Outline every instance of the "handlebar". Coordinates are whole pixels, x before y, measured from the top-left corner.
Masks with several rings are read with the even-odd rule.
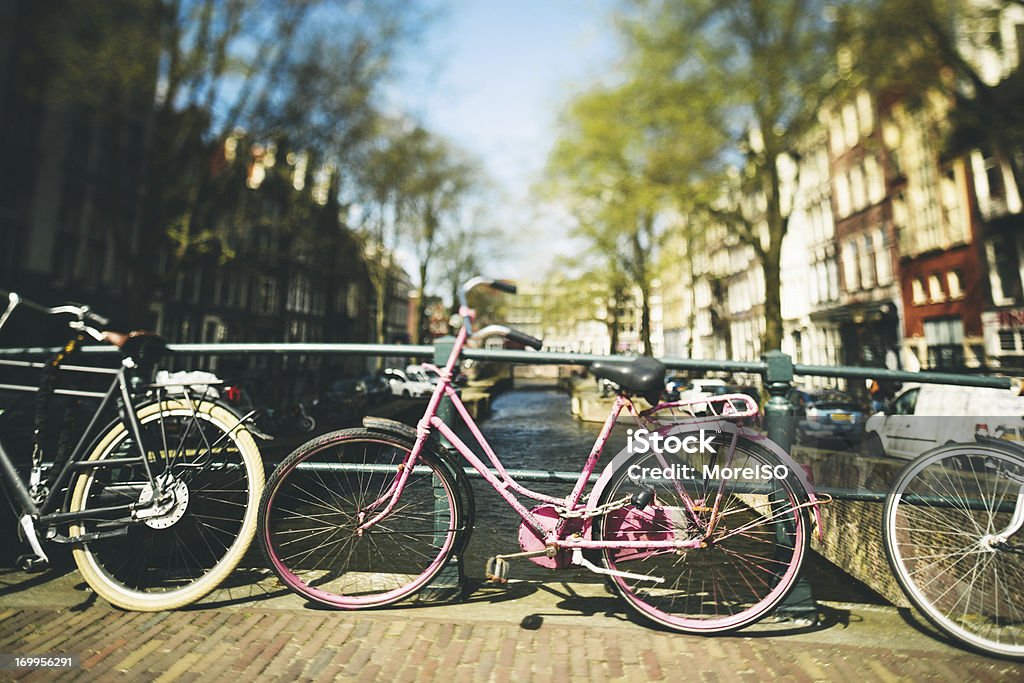
[[[492,336],[500,336],[510,340],[535,349],[539,351],[543,345],[542,341],[522,332],[503,325],[488,325],[472,335],[474,339],[479,340],[485,339]]]
[[[467,299],[469,291],[479,285],[485,285],[499,291],[511,294],[517,293],[517,288],[514,282],[507,280],[491,280],[477,276],[464,283],[459,291],[459,301],[464,317],[464,323],[467,333],[476,338],[483,338],[494,335],[500,335],[510,340],[539,351],[543,345],[542,341],[522,332],[500,325],[491,325],[473,335],[471,313],[468,308]]]
[[[24,298],[14,292],[6,292],[0,289],[0,295],[5,295],[8,301],[8,305],[0,318],[0,328],[5,323],[10,315],[17,306],[22,305],[41,313],[49,315],[70,314],[76,318],[69,323],[72,328],[84,330],[97,338],[98,332],[91,329],[84,324],[86,320],[102,326],[108,325],[110,320],[95,313],[87,305],[67,304],[54,307],[47,307]]]
[[[459,302],[461,306],[466,307],[468,292],[477,286],[484,285],[503,292],[511,294],[515,294],[517,290],[515,283],[508,280],[491,280],[478,276],[469,280],[462,285],[459,291]]]

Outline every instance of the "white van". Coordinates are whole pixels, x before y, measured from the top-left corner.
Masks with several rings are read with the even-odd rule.
[[[1007,432],[1010,439],[1024,432],[1024,397],[1013,390],[926,384],[907,384],[882,411],[866,420],[863,452],[868,455],[882,455],[910,459],[931,448],[949,442],[973,442],[977,432],[993,434],[998,430]]]

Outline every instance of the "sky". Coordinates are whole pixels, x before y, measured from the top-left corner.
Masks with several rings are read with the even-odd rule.
[[[422,47],[417,50],[398,89],[399,106],[421,120],[428,129],[447,138],[480,161],[500,194],[492,209],[492,220],[517,239],[491,266],[504,271],[493,275],[535,280],[543,276],[554,252],[572,250],[567,221],[554,207],[540,206],[531,201],[530,188],[538,181],[557,134],[558,116],[570,100],[603,78],[615,66],[617,51],[616,35],[610,19],[613,0],[448,0],[443,13],[429,28]]]

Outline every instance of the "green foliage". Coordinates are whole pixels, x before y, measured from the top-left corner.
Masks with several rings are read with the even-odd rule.
[[[766,275],[768,325],[763,348],[779,348],[782,332],[779,285],[781,245],[788,226],[780,158],[799,155],[802,142],[815,123],[819,105],[836,90],[834,13],[836,4],[822,0],[639,0],[624,2],[619,25],[628,47],[622,83],[594,90],[576,99],[567,114],[566,130],[551,156],[549,171],[555,193],[568,198],[580,233],[598,253],[610,255],[620,269],[645,292],[652,277],[652,264],[664,227],[670,223],[686,224],[699,235],[695,221],[673,221],[670,216],[682,214],[725,223],[756,252]],[[762,202],[742,203],[735,197],[761,196]],[[750,205],[765,207],[751,212]]]

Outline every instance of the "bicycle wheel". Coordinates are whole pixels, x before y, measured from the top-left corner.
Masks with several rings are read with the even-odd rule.
[[[801,484],[775,454],[747,438],[740,438],[730,459],[730,434],[716,434],[706,452],[692,454],[660,452],[636,455],[613,478],[601,497],[601,505],[646,491],[654,497],[642,510],[630,504],[599,517],[594,537],[606,540],[698,540],[699,546],[680,550],[650,549],[603,549],[602,554],[606,568],[636,575],[662,579],[661,583],[613,575],[612,583],[619,594],[645,618],[676,631],[698,634],[720,633],[746,627],[768,614],[783,600],[797,579],[809,541],[809,526],[806,508],[798,507],[808,498]]]
[[[376,431],[353,429],[330,433],[302,445],[279,465],[269,481],[261,506],[259,539],[277,576],[294,591],[314,601],[343,610],[385,606],[413,595],[441,570],[451,553],[460,528],[459,494],[450,471],[425,449],[409,474],[404,489],[392,512],[377,524],[360,533],[356,528],[385,508],[391,487],[395,485],[412,448],[405,439]]]
[[[167,400],[137,409],[142,439],[151,470],[166,490],[174,493],[172,502],[149,507],[152,516],[132,521],[104,518],[101,508],[152,501],[154,493],[141,462],[98,467],[79,474],[71,485],[70,512],[97,510],[96,518],[70,524],[70,538],[95,533],[103,536],[76,546],[72,554],[82,575],[97,594],[119,607],[139,611],[169,610],[192,603],[212,591],[236,567],[250,545],[257,526],[258,504],[265,480],[261,458],[252,437],[229,411],[209,401],[191,405],[183,400]],[[120,422],[101,437],[87,459],[93,461],[138,457],[136,441]]]
[[[911,461],[901,472],[886,499],[883,518],[884,545],[888,561],[900,585],[914,606],[936,627],[958,641],[979,651],[1024,661],[1024,532],[1000,539],[1024,513],[1024,457],[1003,448],[978,444],[960,444],[936,448]]]

